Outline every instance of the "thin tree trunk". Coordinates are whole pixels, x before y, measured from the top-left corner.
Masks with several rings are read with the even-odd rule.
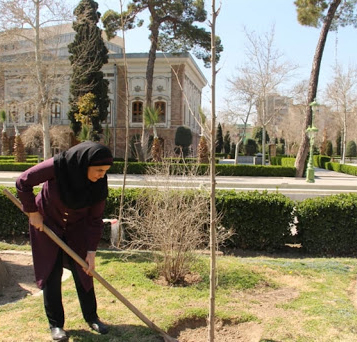
[[[265,159],[266,149],[265,150],[266,142],[266,130],[265,125],[263,125],[262,130],[262,160],[261,164],[264,165],[265,165],[265,161],[266,157]]]
[[[216,218],[215,189],[216,185],[215,172],[215,146],[216,128],[215,97],[216,75],[216,62],[215,57],[216,53],[215,38],[215,32],[216,18],[217,14],[215,8],[215,0],[212,0],[212,12],[211,35],[211,66],[212,70],[211,99],[211,113],[212,117],[211,130],[211,158],[210,177],[211,183],[210,206],[210,287],[209,310],[209,342],[214,342],[215,334],[215,301],[216,279]]]
[[[300,147],[298,151],[295,164],[297,177],[303,177],[305,162],[308,154],[309,148],[309,141],[308,137],[306,133],[306,129],[311,125],[312,121],[312,109],[310,105],[316,98],[320,68],[321,63],[324,49],[330,27],[335,14],[337,9],[341,2],[341,0],[334,0],[330,5],[326,18],[321,30],[313,61],[309,84],[308,98],[308,102],[306,106],[306,111],[304,124],[302,133],[302,137]]]
[[[124,161],[123,180],[122,191],[120,199],[119,214],[118,222],[119,226],[117,241],[117,248],[119,248],[121,240],[123,226],[122,228],[122,224],[123,212],[124,203],[126,182],[128,161],[129,147],[129,89],[127,71],[126,45],[125,35],[125,31],[123,28],[122,32],[123,44],[124,70],[124,74],[125,90],[126,94],[125,99],[126,99],[125,122],[125,150]],[[120,0],[121,16],[123,12],[122,8],[123,6],[122,0]],[[123,15],[122,17],[122,23],[123,21]]]
[[[50,143],[49,126],[50,128],[49,119],[49,114],[48,116],[49,111],[49,107],[48,100],[43,107],[41,105],[41,113],[42,123],[43,137],[44,159],[50,159],[52,155],[51,150]]]
[[[238,139],[235,150],[235,157],[234,164],[237,165],[238,163],[239,153],[239,149],[240,145],[243,140],[244,139]]]
[[[35,3],[36,8],[35,41],[35,52],[36,70],[38,87],[39,105],[39,112],[41,116],[42,127],[43,135],[43,155],[44,159],[48,159],[52,156],[50,147],[49,126],[49,118],[48,111],[49,113],[48,95],[46,89],[44,77],[42,69],[41,53],[40,40],[40,1],[38,0]]]
[[[343,144],[342,153],[341,163],[344,164],[345,164],[346,151],[347,139],[347,118],[346,107],[344,111],[343,129],[342,144]]]
[[[153,22],[156,24],[152,24],[150,28],[151,34],[151,44],[149,52],[146,74],[147,89],[146,90],[146,107],[151,107],[152,103],[153,84],[154,70],[155,63],[156,59],[157,44],[159,32],[159,26],[154,19]],[[142,154],[138,155],[140,161],[144,161],[146,152],[145,143],[145,124],[144,115],[143,113],[142,124],[141,146]]]

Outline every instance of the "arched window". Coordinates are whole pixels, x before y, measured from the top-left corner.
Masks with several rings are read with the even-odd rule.
[[[26,104],[25,107],[25,122],[28,123],[34,123],[34,104]]]
[[[155,109],[159,109],[159,119],[158,123],[165,123],[166,121],[166,102],[162,101],[159,101],[155,102]]]
[[[51,123],[54,124],[60,124],[61,118],[61,103],[57,101],[51,103]]]
[[[132,104],[132,122],[135,123],[142,123],[143,119],[143,102],[141,101],[134,101]]]
[[[10,122],[19,123],[18,107],[16,102],[15,104],[14,102],[10,104],[9,115],[9,120]]]

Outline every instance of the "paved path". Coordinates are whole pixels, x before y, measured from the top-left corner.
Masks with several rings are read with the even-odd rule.
[[[265,190],[283,193],[293,199],[302,199],[308,197],[324,196],[333,194],[350,192],[357,193],[357,177],[323,169],[315,168],[315,183],[308,183],[305,178],[285,177],[258,177],[238,176],[234,177],[226,176],[216,176],[216,189],[233,189],[241,191],[246,191],[257,190],[261,191]],[[126,187],[160,187],[164,188],[169,186],[173,188],[210,188],[210,183],[209,176],[201,176],[192,178],[181,176],[160,177],[143,175],[127,175]],[[16,179],[21,172],[0,171],[0,185],[9,186],[14,186]],[[122,186],[123,178],[123,174],[108,174],[109,187],[117,188]]]

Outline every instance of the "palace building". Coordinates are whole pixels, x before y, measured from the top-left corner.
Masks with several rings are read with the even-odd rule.
[[[199,120],[199,109],[201,105],[202,90],[207,81],[191,55],[187,53],[177,55],[158,53],[155,63],[152,102],[153,106],[161,109],[160,122],[156,125],[158,134],[166,153],[173,152],[176,129],[180,126],[186,126],[191,129],[193,137],[192,149],[195,153],[199,138],[200,131]],[[142,133],[143,110],[145,106],[146,78],[146,70],[148,58],[148,53],[130,53],[123,56],[123,40],[117,36],[112,41],[107,41],[103,32],[103,37],[109,52],[109,62],[101,68],[109,84],[109,94],[110,102],[107,119],[103,123],[103,129],[107,124],[111,133],[110,146],[115,157],[123,157],[125,146],[125,120],[128,107],[129,127],[129,138]],[[41,118],[36,109],[39,101],[35,74],[34,47],[26,38],[1,39],[0,48],[0,64],[1,68],[0,87],[0,99],[2,108],[6,111],[6,124],[8,136],[13,138],[15,134],[15,126],[21,133],[31,125],[41,122]],[[71,69],[67,45],[74,40],[75,34],[71,24],[43,28],[43,38],[42,62],[46,67],[46,81],[47,93],[50,99],[48,109],[49,125],[68,126],[70,122],[67,117]],[[127,66],[127,83],[124,77],[124,59]],[[33,30],[24,30],[24,34],[33,35]],[[128,94],[125,88],[128,83]]]

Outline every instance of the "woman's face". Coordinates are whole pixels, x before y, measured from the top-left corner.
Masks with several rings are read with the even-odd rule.
[[[89,166],[88,169],[87,175],[88,179],[92,182],[95,182],[104,177],[107,171],[109,170],[110,166],[108,165],[105,165],[101,166]]]

